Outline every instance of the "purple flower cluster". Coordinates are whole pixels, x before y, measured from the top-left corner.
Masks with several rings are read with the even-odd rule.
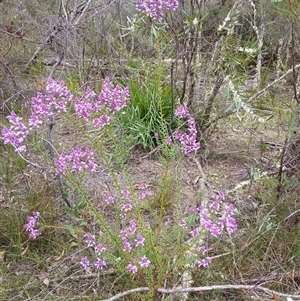
[[[68,104],[72,102],[73,98],[73,94],[68,90],[63,81],[59,83],[52,79],[48,79],[45,93],[38,92],[36,96],[32,98],[32,113],[29,118],[27,126],[24,124],[22,118],[17,116],[13,111],[8,118],[11,125],[9,128],[4,126],[1,133],[4,144],[11,144],[15,149],[19,153],[26,151],[26,146],[23,144],[30,131],[38,130],[43,124],[45,119],[60,113],[67,111]],[[75,99],[74,104],[76,114],[78,118],[88,120],[92,112],[97,113],[106,111],[113,114],[125,107],[129,94],[129,90],[127,87],[123,89],[118,85],[114,86],[108,77],[103,81],[102,90],[97,98],[96,93],[87,87],[84,97],[81,99]],[[91,121],[95,127],[102,127],[109,124],[110,120],[110,116],[106,113],[102,113]]]
[[[147,196],[151,196],[153,194],[151,190],[144,184],[139,184],[137,187],[137,188],[139,192],[139,196],[140,200],[144,200]]]
[[[96,255],[96,259],[94,263],[93,263],[85,256],[81,258],[80,263],[83,268],[86,269],[93,266],[99,270],[104,268],[107,266],[107,262],[104,259],[100,258],[101,253],[105,252],[106,248],[101,243],[97,243],[94,235],[88,232],[85,236],[85,243],[87,247],[93,249]],[[136,220],[131,220],[128,227],[124,230],[120,231],[120,237],[122,238],[123,246],[123,252],[130,252],[133,247],[138,248],[143,247],[145,239],[141,234],[137,232],[137,225]],[[146,256],[143,256],[138,263],[141,268],[145,268],[149,266],[151,262]],[[132,273],[137,273],[138,269],[137,265],[131,264],[127,264],[127,270]],[[134,244],[128,241],[129,237],[131,237],[131,240],[134,241]]]
[[[65,85],[66,84],[62,81],[59,83],[54,80],[50,78],[47,81],[46,92],[56,98],[56,105],[54,105],[57,110],[60,110],[59,108],[61,105],[61,111],[65,111],[65,104],[73,99],[73,95],[72,94]]]
[[[109,192],[105,192],[104,195],[104,199],[107,205],[113,204],[115,203],[115,199],[114,198]]]
[[[97,98],[96,94],[88,87],[87,87],[85,95],[82,99],[76,99],[74,104],[77,117],[83,119],[87,121],[91,117],[91,113],[105,112],[109,112],[113,114],[119,111],[126,106],[127,100],[129,96],[129,91],[128,87],[123,89],[118,85],[114,86],[108,77],[106,77],[103,83],[101,92]],[[109,124],[110,120],[110,116],[104,113],[99,117],[93,118],[92,123],[97,127],[102,127]]]
[[[85,96],[81,99],[76,98],[74,104],[74,106],[77,117],[83,119],[87,121],[89,119],[91,112],[94,112],[99,110],[97,103],[96,97],[96,93],[91,90],[90,87],[87,87],[85,92]]]
[[[94,154],[87,146],[83,152],[78,145],[72,149],[71,150],[70,154],[68,155],[64,152],[61,153],[59,157],[55,160],[56,170],[56,174],[65,174],[70,164],[71,166],[72,164],[72,171],[76,173],[80,172],[85,169],[91,172],[94,172],[96,168],[96,163],[94,163],[95,159],[94,158]]]
[[[32,215],[27,217],[27,222],[24,226],[24,228],[28,233],[29,231],[29,237],[30,239],[34,239],[41,235],[41,231],[37,229],[36,229],[38,221],[39,221],[40,217],[40,213],[38,212],[33,212]]]
[[[127,214],[127,212],[129,212],[133,209],[133,205],[131,203],[131,196],[130,192],[126,187],[124,190],[123,188],[122,195],[124,197],[122,197],[125,202],[124,203],[120,205],[121,213],[121,218],[125,218]]]
[[[210,211],[201,206],[197,208],[197,213],[199,216],[200,225],[195,227],[190,231],[190,236],[194,237],[200,234],[204,230],[208,231],[211,235],[215,237],[219,237],[223,232],[223,231],[227,231],[228,234],[231,234],[237,230],[237,226],[235,218],[233,216],[233,205],[227,205],[223,207],[219,206],[218,210],[214,210],[210,212]]]
[[[181,144],[181,148],[184,154],[189,154],[187,153],[195,152],[200,148],[200,144],[197,140],[197,133],[196,126],[194,118],[190,117],[189,111],[187,107],[182,105],[181,105],[179,106],[178,106],[175,112],[175,116],[179,118],[188,118],[187,122],[188,126],[187,132],[188,133],[177,130],[173,133],[173,137],[175,141],[176,139]],[[166,142],[168,145],[172,144],[172,139],[170,136],[166,137]]]
[[[27,146],[23,145],[22,145],[29,133],[28,129],[24,124],[21,117],[18,117],[12,110],[11,115],[7,117],[11,125],[8,129],[6,126],[3,127],[1,133],[3,141],[4,139],[4,144],[10,144],[15,148],[16,152],[20,153],[25,151]]]
[[[127,87],[122,90],[120,86],[118,84],[114,87],[109,78],[107,77],[106,77],[102,86],[102,90],[98,98],[98,102],[103,105],[107,106],[110,112],[115,113],[119,111],[126,106],[126,103],[129,96],[129,91],[128,87]]]
[[[129,221],[129,223],[128,227],[123,230],[121,230],[119,236],[121,237],[123,249],[124,252],[130,252],[135,248],[139,248],[143,246],[144,246],[145,239],[140,232],[137,231],[137,223],[136,219],[133,219]]]
[[[2,133],[2,138],[5,144],[10,144],[15,147],[16,152],[20,153],[26,151],[26,146],[22,145],[29,133],[31,131],[39,129],[43,125],[43,120],[47,117],[53,116],[55,112],[59,113],[66,112],[67,108],[67,104],[72,100],[72,94],[65,86],[64,82],[58,83],[52,79],[48,79],[47,84],[46,91],[47,93],[45,94],[38,92],[36,96],[32,98],[32,113],[28,121],[28,127],[22,122],[22,118],[17,116],[15,112],[11,112],[11,115],[7,117],[11,125],[9,128],[3,126]]]
[[[123,194],[124,199],[129,200],[127,201],[131,201],[131,196],[130,191],[126,188],[122,190],[124,191],[122,192]]]
[[[56,113],[66,112],[68,103],[72,101],[73,97],[72,93],[68,90],[63,81],[59,83],[50,78],[49,78],[47,82],[46,90],[46,94],[38,92],[36,96],[32,98],[32,114],[30,118],[29,117],[29,122],[30,130],[35,130],[39,129],[43,122],[42,120],[48,117],[52,116]]]
[[[237,224],[235,219],[233,215],[233,205],[226,205],[221,201],[225,201],[225,197],[223,192],[220,192],[216,195],[215,195],[213,203],[209,205],[209,208],[207,209],[201,206],[192,211],[192,213],[196,213],[198,217],[194,223],[188,225],[188,222],[184,220],[179,220],[179,226],[183,229],[187,229],[191,237],[194,238],[204,232],[208,233],[214,237],[218,237],[225,231],[229,234],[234,233],[237,229]],[[198,266],[206,267],[210,263],[212,259],[208,257],[207,258],[197,261]],[[202,246],[199,250],[203,256],[206,252],[206,249]]]
[[[188,133],[183,132],[179,131],[175,131],[174,136],[181,144],[183,153],[186,154],[193,152],[196,152],[200,147],[200,143],[196,141],[197,137],[197,132],[194,118],[189,117],[188,122]]]
[[[179,105],[176,109],[175,114],[176,117],[181,118],[185,118],[189,117],[189,111],[188,107],[187,107],[183,105]]]
[[[144,254],[143,258],[142,256],[139,262],[140,267],[144,268],[148,267],[151,263],[151,262]],[[132,273],[134,274],[137,273],[138,269],[137,265],[132,264],[128,264],[127,266],[127,270]]]
[[[96,256],[96,260],[94,264],[93,264],[96,269],[100,270],[106,267],[107,265],[106,261],[98,257],[107,249],[100,243],[96,243],[95,236],[90,233],[87,233],[85,236],[86,240],[85,240],[87,248],[92,248],[94,251]],[[86,257],[82,257],[80,263],[83,268],[86,269],[92,265],[89,259],[85,256]]]
[[[161,22],[162,21],[164,16],[164,12],[172,10],[174,11],[178,8],[179,4],[177,0],[137,0],[136,3],[136,10],[140,12],[150,16],[152,18],[157,20]]]
[[[201,259],[196,261],[196,265],[199,267],[204,267],[204,268],[208,267],[208,265],[212,262],[212,258],[207,256]],[[205,246],[203,244],[200,248],[199,246],[198,253],[199,251],[200,255],[205,256],[207,252],[207,250]]]

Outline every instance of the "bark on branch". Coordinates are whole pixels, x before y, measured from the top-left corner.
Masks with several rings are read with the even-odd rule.
[[[160,288],[157,291],[158,293],[167,294],[185,293],[190,292],[200,292],[204,291],[223,290],[241,290],[254,291],[258,292],[259,291],[273,297],[275,296],[277,297],[292,298],[292,300],[300,300],[300,295],[292,294],[287,294],[272,290],[262,286],[258,285],[212,285],[210,286],[194,287],[178,289],[174,289]],[[123,292],[116,295],[110,298],[106,299],[102,299],[101,301],[112,301],[117,300],[133,293],[142,292],[148,292],[150,289],[147,287],[140,287]]]

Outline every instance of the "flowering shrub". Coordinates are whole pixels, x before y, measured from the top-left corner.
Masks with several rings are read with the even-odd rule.
[[[224,203],[225,197],[223,193],[219,193],[208,207],[191,208],[187,216],[181,213],[180,197],[174,190],[173,210],[169,212],[166,203],[170,164],[166,163],[159,194],[155,193],[142,183],[135,188],[124,163],[122,167],[128,187],[123,187],[115,176],[113,168],[103,151],[105,143],[95,143],[95,137],[77,124],[84,124],[107,134],[111,140],[116,154],[120,156],[119,144],[110,129],[113,117],[126,106],[129,95],[129,89],[114,85],[109,78],[105,78],[101,91],[98,95],[88,87],[82,98],[75,97],[62,82],[58,83],[52,79],[47,81],[46,93],[38,93],[32,100],[32,114],[29,118],[27,124],[13,112],[8,118],[11,126],[2,128],[2,138],[5,144],[11,144],[19,154],[26,151],[25,141],[30,132],[39,130],[48,118],[64,115],[84,134],[90,145],[83,148],[78,144],[68,152],[64,151],[57,155],[54,161],[56,175],[60,175],[79,191],[80,196],[94,215],[99,225],[101,234],[99,238],[90,232],[84,235],[85,248],[80,260],[80,264],[83,270],[101,270],[111,266],[130,275],[132,280],[149,286],[152,291],[164,284],[168,275],[175,275],[187,267],[207,267],[213,260],[204,241],[209,236],[217,239],[224,233],[231,234],[236,231],[237,227],[233,212],[233,207]],[[166,139],[166,152],[174,146],[179,155],[176,159],[181,159],[184,155],[195,152],[201,147],[197,139],[197,132],[194,118],[190,114],[187,106],[179,105],[175,112],[175,116],[187,124],[167,137],[154,134],[156,139]],[[94,172],[98,166],[95,157],[96,152],[107,166],[115,187],[103,192],[103,199],[115,218],[113,221],[106,216],[104,209],[99,212],[82,186],[83,175],[88,172]],[[166,11],[178,9],[178,1],[174,0],[163,1],[137,0],[137,10],[161,22]],[[27,223],[24,227],[30,238],[35,238],[42,233],[36,228],[40,213],[35,212],[32,217],[28,217]],[[172,220],[166,224],[165,218],[168,213]],[[163,126],[163,117],[158,124]],[[175,261],[170,265],[170,256]],[[155,200],[157,207],[151,207]],[[188,252],[193,255],[187,257]],[[98,140],[105,139],[101,136]]]
[[[95,216],[100,226],[101,232],[99,239],[93,233],[87,233],[84,238],[86,248],[79,261],[83,270],[102,270],[112,266],[121,273],[128,273],[136,283],[155,288],[163,285],[164,279],[160,275],[165,275],[165,270],[171,257],[176,259],[169,271],[170,274],[187,269],[208,267],[213,259],[208,250],[212,250],[204,242],[208,236],[218,239],[221,235],[234,233],[237,229],[236,221],[233,215],[233,206],[225,204],[225,195],[221,192],[216,195],[212,203],[207,207],[190,208],[188,216],[181,215],[179,197],[173,205],[178,216],[174,216],[174,220],[167,227],[164,223],[164,217],[167,212],[165,198],[164,186],[168,181],[168,163],[162,181],[162,185],[159,197],[144,184],[133,185],[128,177],[128,187],[122,187],[118,181],[114,182],[115,189],[103,192],[103,198],[110,210],[110,217],[113,213],[115,217],[114,225],[107,217],[104,211],[100,212],[94,207],[93,203],[84,191],[81,181],[73,181],[74,176],[81,180],[84,174],[96,171],[97,165],[94,152],[105,156],[101,149],[105,144],[93,144],[93,136],[85,131],[85,135],[91,143],[91,147],[77,145],[68,152],[64,151],[57,155],[54,161],[55,173],[59,174],[79,191],[81,196]],[[82,99],[75,97],[66,87],[62,81],[59,85],[53,79],[49,80],[45,94],[39,93],[33,99],[33,112],[29,119],[27,124],[13,112],[8,118],[11,126],[2,128],[2,138],[6,144],[11,144],[17,152],[26,151],[25,140],[31,131],[36,131],[41,128],[46,118],[64,115],[70,118],[69,110],[74,103],[75,119],[97,128],[102,131],[107,129],[106,133],[110,133],[109,128],[113,116],[125,106],[129,95],[129,90],[112,84],[107,77],[98,96],[88,87]],[[194,119],[190,116],[188,108],[181,105],[175,110],[175,116],[186,124],[186,129],[176,130],[170,137],[166,137],[170,148],[174,147],[178,152],[178,158],[198,150],[201,144],[196,140],[197,133]],[[32,216],[28,217],[24,228],[29,234],[29,239],[34,239],[42,233],[36,228],[40,215],[37,211]],[[153,197],[158,204],[158,208],[153,208],[151,213],[143,210],[144,206],[149,206],[153,201]],[[112,138],[114,148],[118,151],[118,142]]]
[[[225,196],[222,191],[215,195],[213,202],[206,208],[202,206],[195,208],[191,208],[189,215],[179,220],[179,232],[185,237],[189,237],[187,245],[187,240],[182,246],[165,246],[164,242],[158,243],[165,252],[172,254],[173,250],[179,247],[194,255],[185,258],[198,268],[202,267],[205,268],[211,263],[213,259],[208,253],[208,248],[203,243],[203,238],[209,236],[219,238],[223,233],[232,234],[237,230],[237,226],[236,221],[233,215],[233,205],[225,205]],[[157,255],[151,251],[156,234],[154,229],[149,229],[145,231],[145,227],[143,217],[136,218],[132,218],[132,214],[138,211],[139,202],[133,202],[130,194],[126,188],[123,192],[123,200],[116,201],[116,198],[105,192],[105,199],[114,199],[112,203],[116,205],[116,215],[118,211],[122,220],[122,228],[119,232],[118,237],[121,238],[120,249],[123,254],[124,266],[129,273],[134,274],[147,268],[153,269],[155,267],[147,255],[154,259]],[[114,263],[97,257],[95,263],[91,264],[91,260],[85,256],[81,258],[81,264],[84,269],[90,268],[94,266],[97,269],[102,269]],[[85,237],[86,246],[90,248],[94,249],[96,255],[107,250],[102,244],[96,244],[94,235],[87,233]],[[157,251],[159,246],[153,247]],[[140,196],[139,201],[143,201]],[[153,194],[148,194],[149,197]]]
[[[11,144],[17,152],[22,152],[26,151],[26,147],[23,143],[31,131],[37,131],[45,122],[46,118],[52,117],[58,114],[67,112],[68,106],[74,98],[75,98],[74,105],[77,117],[86,121],[90,120],[91,112],[99,115],[92,118],[91,123],[96,127],[102,127],[109,124],[111,118],[106,113],[114,114],[126,106],[126,102],[129,96],[129,92],[128,88],[121,89],[118,85],[114,86],[111,82],[109,78],[105,79],[103,84],[101,93],[96,98],[96,93],[87,87],[85,95],[83,99],[76,98],[66,87],[64,82],[57,83],[56,81],[50,78],[47,82],[46,90],[45,94],[38,92],[36,96],[32,98],[32,113],[28,121],[27,127],[23,122],[23,118],[19,117],[13,111],[8,117],[8,121],[12,125],[8,128],[4,126],[1,133],[4,144]],[[73,160],[73,169],[82,169],[75,163],[78,158],[86,156],[88,160],[94,156],[87,148],[84,153],[80,152],[77,146],[69,157],[64,154],[57,162],[59,166],[58,171],[63,173],[65,170],[61,167]],[[88,169],[94,169],[90,165]]]
[[[107,77],[102,85],[102,90],[98,96],[91,89],[87,87],[84,97],[80,100],[74,97],[62,82],[57,84],[53,79],[48,80],[46,94],[39,93],[32,100],[33,112],[29,119],[28,126],[24,124],[22,119],[13,112],[8,118],[11,124],[9,129],[4,127],[2,131],[2,137],[5,143],[13,145],[18,153],[25,150],[25,139],[30,131],[37,130],[43,123],[45,118],[60,114],[66,114],[71,101],[74,100],[74,106],[77,118],[88,122],[92,125],[101,127],[108,126],[111,117],[125,106],[129,93],[128,88],[122,89],[118,86],[114,86]],[[136,187],[137,195],[130,189],[125,188],[121,192],[121,198],[114,196],[110,193],[104,191],[104,198],[106,203],[113,206],[120,217],[122,226],[118,234],[108,230],[106,234],[113,236],[107,239],[117,242],[118,247],[123,254],[131,254],[124,256],[126,260],[125,265],[128,272],[135,274],[141,269],[151,267],[153,262],[147,257],[150,246],[150,242],[154,240],[155,231],[151,230],[146,232],[143,217],[140,213],[140,205],[153,195],[152,191],[145,185],[141,184]],[[231,235],[237,228],[233,214],[233,207],[222,204],[225,198],[223,193],[219,193],[215,198],[213,203],[208,208],[200,207],[191,209],[190,214],[196,216],[191,224],[189,216],[181,218],[178,225],[184,235],[188,235],[195,240],[208,234],[214,237],[218,237],[225,231]],[[83,149],[77,144],[68,154],[63,151],[55,160],[56,174],[63,174],[67,179],[70,174],[79,174],[83,172],[93,172],[96,168],[94,153],[88,146]],[[174,140],[180,144],[182,153],[186,154],[197,151],[201,145],[196,140],[195,120],[190,115],[187,107],[180,105],[175,112],[176,117],[187,120],[187,132],[177,130],[173,134]],[[80,261],[83,268],[89,268],[104,269],[108,263],[100,255],[107,249],[101,244],[96,242],[95,236],[89,233],[85,237],[87,247],[93,249],[96,257],[93,262],[85,256]],[[24,227],[29,233],[29,238],[36,238],[40,233],[36,226],[40,216],[38,212],[34,212],[32,216],[27,218],[27,223]],[[207,251],[202,244],[199,248],[199,258],[195,259],[198,266],[206,267],[212,259],[206,255]],[[100,220],[105,229],[109,228],[102,216]],[[172,143],[171,137],[167,137],[168,142]]]

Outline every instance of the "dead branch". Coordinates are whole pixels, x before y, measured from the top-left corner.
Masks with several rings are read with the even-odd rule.
[[[117,300],[128,295],[133,294],[131,293],[141,292],[145,292],[149,291],[149,288],[147,287],[139,287],[141,288],[137,288],[126,291],[118,294],[110,298],[101,300],[102,301],[112,301]]]
[[[283,293],[275,291],[259,285],[210,285],[212,286],[193,287],[178,289],[173,289],[159,288],[157,291],[158,293],[167,294],[185,293],[190,292],[199,292],[217,290],[241,290],[256,291],[260,291],[273,297],[275,296],[288,298],[292,298],[292,300],[300,300],[300,295],[288,294]],[[140,292],[148,292],[150,289],[147,287],[140,287],[123,292],[112,297],[107,299],[103,299],[100,301],[112,301],[117,300],[123,297],[133,293]]]
[[[86,2],[81,5],[77,7],[75,12],[71,14],[72,16],[73,17],[69,21],[65,14],[64,18],[60,17],[58,20],[57,24],[54,25],[50,33],[44,41],[37,49],[33,55],[30,59],[25,68],[25,72],[26,70],[27,72],[31,65],[37,58],[39,54],[44,48],[47,45],[51,44],[54,38],[62,31],[68,28],[76,27],[79,23],[87,10],[92,0],[87,0]]]
[[[300,68],[300,64],[296,64],[293,68],[290,69],[284,74],[278,78],[276,79],[268,85],[263,89],[254,94],[253,96],[249,98],[248,103],[250,103],[254,100],[261,96],[262,95],[269,89],[273,86],[280,82],[281,81],[295,70],[299,68]]]

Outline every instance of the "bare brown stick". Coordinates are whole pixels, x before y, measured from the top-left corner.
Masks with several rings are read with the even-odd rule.
[[[77,26],[80,21],[87,10],[92,0],[87,0],[86,2],[82,4],[77,7],[76,8],[75,12],[71,14],[72,16],[70,22],[68,19],[66,13],[64,17],[65,18],[61,17],[59,18],[56,25],[54,25],[50,33],[44,41],[37,49],[33,55],[30,59],[25,68],[25,71],[28,71],[31,65],[37,58],[39,54],[44,48],[47,45],[51,44],[54,39],[59,33],[67,28],[69,28]]]
[[[293,67],[293,68],[290,69],[284,74],[269,84],[263,89],[259,91],[251,97],[248,99],[248,103],[252,103],[251,102],[259,97],[264,94],[267,90],[281,81],[291,73],[295,70],[299,68],[300,68],[300,64],[298,64]]]
[[[240,290],[257,291],[261,291],[273,297],[274,296],[289,298],[291,298],[294,300],[300,300],[300,295],[287,294],[272,290],[262,286],[258,285],[210,285],[212,286],[193,287],[178,289],[173,289],[159,288],[157,291],[158,293],[167,294],[185,293],[192,292],[197,292],[217,290]],[[140,287],[123,292],[112,297],[107,299],[103,299],[100,301],[112,301],[117,300],[123,297],[133,293],[140,292],[148,292],[150,289],[147,287]]]
[[[207,102],[207,105],[204,112],[203,120],[201,121],[200,128],[206,130],[211,114],[211,113],[213,106],[214,101],[221,87],[224,80],[223,76],[217,79],[217,80],[215,83],[212,93]]]
[[[118,294],[110,298],[101,300],[102,301],[112,301],[117,300],[133,293],[141,292],[145,292],[149,291],[149,288],[147,287],[139,287],[141,288],[137,288],[126,291]]]

